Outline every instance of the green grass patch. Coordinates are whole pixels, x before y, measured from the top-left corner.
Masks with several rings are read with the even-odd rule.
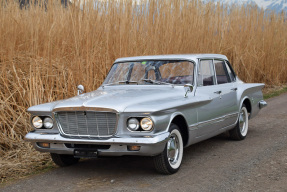
[[[283,93],[286,93],[287,91],[287,87],[283,87],[283,88],[276,90],[266,93],[264,93],[263,97],[264,99],[268,99],[273,97],[278,96]]]

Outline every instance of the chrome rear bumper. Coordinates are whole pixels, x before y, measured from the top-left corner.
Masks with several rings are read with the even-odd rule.
[[[262,100],[260,101],[259,102],[259,108],[261,109],[267,106],[267,102],[263,100]]]

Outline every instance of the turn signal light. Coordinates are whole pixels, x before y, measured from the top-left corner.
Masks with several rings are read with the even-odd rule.
[[[50,148],[50,143],[44,143],[40,142],[36,144],[39,145],[37,146],[44,148]]]
[[[139,151],[140,150],[140,146],[127,146],[128,150],[131,151]]]

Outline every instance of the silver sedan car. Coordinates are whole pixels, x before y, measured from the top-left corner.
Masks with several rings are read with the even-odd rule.
[[[121,156],[125,155],[152,156],[154,160],[154,164],[157,171],[164,174],[172,174],[178,171],[181,165],[183,157],[183,148],[225,132],[229,133],[231,139],[242,140],[248,135],[248,121],[258,113],[260,109],[267,105],[262,96],[262,89],[265,84],[245,83],[238,78],[232,68],[226,56],[217,54],[188,54],[186,55],[166,55],[131,57],[117,59],[111,68],[104,82],[97,90],[85,94],[83,85],[78,86],[78,95],[67,99],[30,107],[28,111],[31,115],[31,125],[34,129],[25,136],[26,140],[32,143],[38,151],[50,153],[53,160],[58,166],[65,166],[77,163],[80,158],[95,158],[101,156]]]

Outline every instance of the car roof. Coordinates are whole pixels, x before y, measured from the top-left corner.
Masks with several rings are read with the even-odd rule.
[[[173,54],[171,55],[156,55],[144,56],[126,57],[116,59],[115,63],[120,62],[124,62],[142,60],[189,60],[206,59],[211,59],[215,58],[219,59],[223,59],[227,60],[227,58],[225,55],[217,54]]]

